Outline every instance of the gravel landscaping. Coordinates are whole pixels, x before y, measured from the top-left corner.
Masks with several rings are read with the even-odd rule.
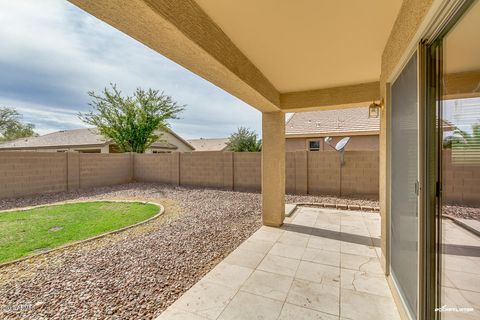
[[[164,215],[146,224],[118,234],[64,249],[8,266],[0,268],[0,319],[44,318],[53,319],[104,318],[127,319],[151,319],[158,315],[242,242],[261,226],[260,195],[256,193],[247,193],[135,183],[71,193],[60,193],[0,201],[0,210],[70,200],[107,199],[148,200],[162,203],[166,209]],[[287,202],[336,202],[335,197],[287,196]],[[374,201],[350,200],[341,201],[375,206]]]
[[[154,184],[133,183],[119,186],[98,188],[76,193],[60,193],[15,199],[0,200],[0,210],[70,200],[111,199],[154,201],[163,204],[166,209],[164,215],[145,224],[114,235],[57,251],[8,266],[0,267],[0,319],[76,319],[83,318],[106,319],[151,319],[157,316],[242,242],[261,226],[260,194],[179,187]],[[287,202],[315,202],[336,203],[377,207],[379,202],[359,199],[339,199],[332,197],[298,196],[287,196]]]

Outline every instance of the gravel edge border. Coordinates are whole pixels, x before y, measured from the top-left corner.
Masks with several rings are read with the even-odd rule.
[[[159,211],[155,215],[151,217],[146,220],[118,229],[114,230],[89,238],[72,242],[67,244],[62,245],[58,247],[50,249],[46,251],[40,252],[0,264],[0,269],[4,267],[37,257],[43,255],[59,250],[78,245],[102,238],[110,235],[119,233],[127,230],[147,223],[161,216],[165,212],[165,208],[162,204],[150,201],[131,200],[105,199],[99,200],[92,200],[70,201],[66,201],[49,204],[42,204],[42,205],[26,207],[18,209],[12,209],[4,210],[0,211],[0,215],[5,212],[20,211],[25,211],[30,210],[35,208],[39,208],[59,205],[80,203],[101,202],[135,203],[152,204],[158,207]]]
[[[336,209],[345,210],[360,211],[377,212],[381,211],[379,207],[366,206],[354,205],[341,204],[333,203],[322,203],[324,202],[319,203],[303,202],[299,202],[297,203],[293,203],[297,206],[307,206],[320,207]]]

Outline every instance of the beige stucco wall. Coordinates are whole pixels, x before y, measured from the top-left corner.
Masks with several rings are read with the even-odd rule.
[[[379,196],[381,217],[381,245],[382,253],[381,262],[384,269],[388,274],[388,237],[389,213],[387,210],[389,206],[388,182],[388,167],[387,156],[389,148],[387,138],[388,127],[387,121],[390,111],[389,98],[387,95],[388,82],[394,74],[401,66],[412,47],[415,46],[415,37],[418,33],[421,26],[427,22],[425,18],[428,14],[435,0],[404,0],[386,45],[382,54],[380,84],[380,89],[381,97],[385,102],[385,107],[381,110],[380,133],[380,141],[379,145],[380,155],[379,178],[380,192]]]
[[[364,136],[352,136],[345,150],[350,151],[358,151],[379,150],[379,135],[366,135]],[[286,151],[289,152],[300,151],[304,151],[308,150],[308,141],[315,140],[320,140],[320,151],[330,151],[334,150],[323,142],[324,137],[295,138],[287,137],[286,142]],[[332,136],[332,145],[334,145],[344,137],[338,137]]]
[[[193,148],[191,147],[186,143],[174,135],[169,132],[163,132],[160,138],[160,140],[162,140],[174,145],[177,146],[177,149],[168,149],[160,148],[148,149],[147,148],[146,153],[152,153],[152,150],[158,150],[176,152],[188,152],[193,151]]]

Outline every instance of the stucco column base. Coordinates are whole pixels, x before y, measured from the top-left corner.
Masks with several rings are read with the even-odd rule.
[[[285,217],[285,124],[285,114],[282,112],[270,112],[262,114],[262,216],[263,224],[267,226],[278,227],[282,225]]]

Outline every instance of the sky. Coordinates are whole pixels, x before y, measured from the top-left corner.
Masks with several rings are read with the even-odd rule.
[[[64,0],[24,0],[20,1],[0,0],[0,106],[14,108],[22,114],[25,122],[34,123],[37,133],[44,134],[60,130],[79,128],[86,126],[78,119],[78,112],[90,111],[88,104],[91,100],[87,93],[91,91],[99,92],[112,82],[125,94],[131,94],[138,87],[163,91],[186,108],[180,119],[171,122],[172,129],[186,139],[227,137],[240,126],[246,126],[261,134],[261,113],[233,96],[110,26],[90,15]]]

